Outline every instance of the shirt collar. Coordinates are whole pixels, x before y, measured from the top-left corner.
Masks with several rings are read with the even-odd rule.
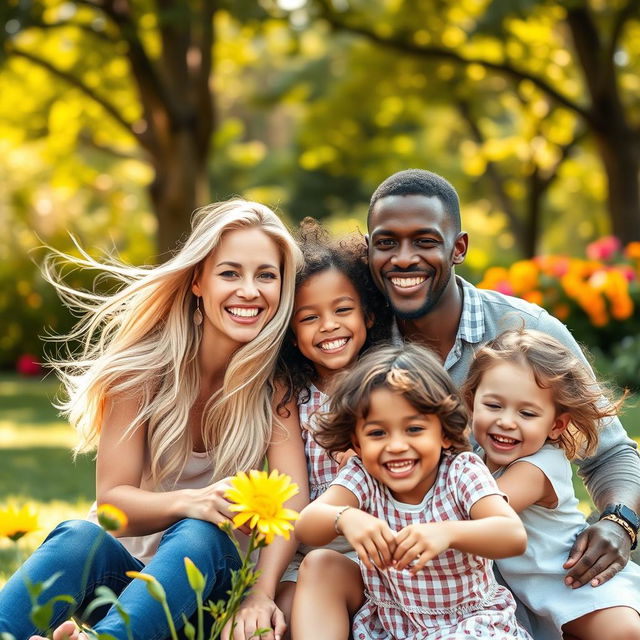
[[[483,341],[484,331],[484,311],[481,297],[477,289],[472,285],[457,275],[456,280],[461,289],[463,300],[462,310],[458,330],[456,337],[456,342],[461,340],[474,344]]]
[[[484,311],[481,297],[476,288],[459,276],[456,276],[457,283],[461,289],[463,301],[461,315],[458,329],[455,341],[455,345],[459,344],[461,340],[474,344],[482,341],[484,334]],[[394,317],[391,329],[391,342],[396,345],[401,344],[403,339],[397,323],[397,319]]]

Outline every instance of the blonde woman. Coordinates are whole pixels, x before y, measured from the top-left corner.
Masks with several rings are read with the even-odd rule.
[[[195,612],[195,599],[185,576],[183,558],[188,555],[206,576],[205,600],[223,598],[230,585],[230,570],[240,565],[236,549],[216,524],[232,517],[224,496],[228,476],[260,465],[271,439],[272,414],[271,397],[273,368],[292,308],[295,275],[300,261],[299,251],[284,225],[271,210],[260,204],[237,199],[207,206],[195,213],[191,235],[171,260],[155,268],[134,268],[115,263],[99,264],[86,255],[74,261],[77,266],[98,269],[123,283],[117,294],[103,296],[75,291],[61,284],[50,264],[45,271],[68,304],[86,313],[69,338],[82,341],[81,351],[55,365],[67,392],[63,410],[79,433],[79,451],[97,447],[96,504],[111,503],[129,515],[126,528],[101,543],[85,579],[82,568],[101,529],[92,521],[71,521],[60,524],[0,592],[0,629],[22,640],[37,632],[28,615],[31,608],[24,580],[44,581],[60,570],[63,574],[41,595],[41,603],[58,594],[71,594],[78,604],[78,615],[92,598],[96,586],[107,585],[119,595],[121,605],[129,614],[134,639],[160,640],[170,636],[160,605],[149,597],[144,582],[127,578],[125,571],[142,571],[156,577],[165,588],[176,627]],[[120,617],[113,608],[91,621],[96,632],[118,638],[128,637]],[[67,602],[58,602],[54,609],[54,638],[82,637],[66,619],[73,611]],[[300,440],[284,436],[270,450],[270,463],[278,467]],[[277,584],[279,565],[266,571],[266,580]],[[259,603],[275,618],[276,607],[264,596]]]

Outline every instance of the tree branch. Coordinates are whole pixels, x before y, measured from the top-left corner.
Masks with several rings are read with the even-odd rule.
[[[14,47],[12,54],[23,58],[43,68],[78,89],[88,97],[102,107],[119,124],[131,135],[137,138],[138,137],[132,129],[132,124],[128,122],[110,102],[98,94],[85,84],[78,78],[70,73],[52,65],[50,62],[31,53]]]
[[[97,31],[88,24],[65,21],[52,23],[38,22],[32,23],[28,26],[43,29],[70,28],[76,28],[94,37],[96,37],[110,44],[114,44],[118,41],[104,32]]]
[[[448,60],[458,64],[469,65],[476,64],[519,81],[525,80],[529,81],[559,104],[576,113],[587,121],[591,121],[592,117],[590,111],[560,92],[549,84],[546,80],[524,70],[518,69],[506,63],[495,62],[478,58],[470,58],[463,56],[452,49],[438,46],[424,46],[418,45],[397,36],[383,37],[362,26],[350,24],[338,19],[334,11],[328,7],[326,0],[317,0],[321,7],[321,14],[334,28],[351,32],[365,37],[375,43],[421,57]]]
[[[624,28],[629,20],[640,13],[640,4],[635,0],[628,0],[627,4],[619,11],[614,21],[608,47],[607,52],[607,58],[612,60],[623,32]]]

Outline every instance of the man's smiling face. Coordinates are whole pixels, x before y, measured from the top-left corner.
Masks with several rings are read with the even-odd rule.
[[[396,195],[380,198],[374,206],[369,219],[369,265],[374,282],[388,300],[395,314],[401,319],[414,319],[422,317],[435,308],[451,280],[452,266],[463,262],[466,249],[466,235],[457,238],[451,219],[439,198],[420,195]]]

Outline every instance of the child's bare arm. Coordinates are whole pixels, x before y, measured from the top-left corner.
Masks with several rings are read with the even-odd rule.
[[[296,537],[303,543],[314,546],[321,546],[327,544],[341,533],[345,536],[365,565],[370,568],[374,564],[381,568],[388,566],[392,560],[392,555],[395,548],[395,535],[386,522],[360,510],[356,496],[344,487],[333,485],[323,494],[304,509],[295,529]]]
[[[449,548],[494,559],[518,555],[524,552],[527,542],[525,529],[517,515],[500,495],[490,495],[482,498],[473,505],[470,511],[471,520],[435,522],[410,525],[397,534],[397,546],[394,557],[398,571],[405,568],[412,562],[416,561],[411,568],[412,573],[419,571],[431,560],[440,553]]]
[[[550,481],[542,470],[529,462],[524,461],[513,463],[502,476],[496,480],[499,488],[508,496],[511,507],[518,513],[535,504],[550,508],[557,506],[557,496]]]

